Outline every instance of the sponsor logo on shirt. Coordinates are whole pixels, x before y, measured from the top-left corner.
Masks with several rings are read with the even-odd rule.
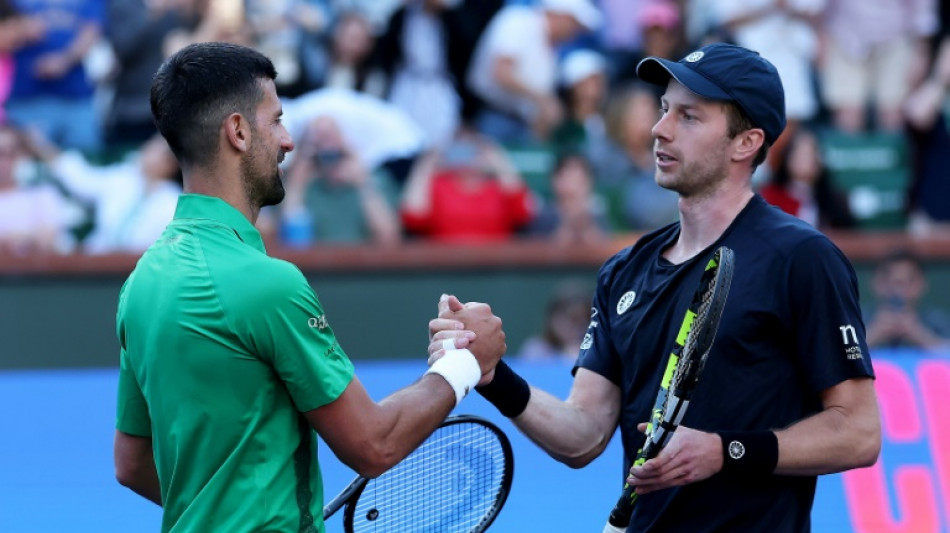
[[[308,326],[311,328],[316,328],[322,330],[328,327],[328,322],[325,315],[321,315],[318,317],[312,317],[308,319]]]
[[[862,359],[863,355],[858,342],[855,329],[852,325],[848,324],[839,327],[842,337],[842,341],[845,347],[845,354],[848,360],[855,360]]]
[[[636,297],[635,291],[628,291],[622,296],[617,305],[617,314],[620,315],[626,312],[631,306],[634,302]]]
[[[584,350],[589,349],[592,345],[593,341],[592,334],[590,333],[586,333],[584,337],[580,346],[580,349]]]

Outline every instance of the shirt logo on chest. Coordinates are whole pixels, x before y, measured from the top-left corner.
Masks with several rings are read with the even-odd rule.
[[[620,315],[626,312],[631,306],[634,302],[636,297],[635,291],[628,291],[622,296],[617,305],[617,314]]]

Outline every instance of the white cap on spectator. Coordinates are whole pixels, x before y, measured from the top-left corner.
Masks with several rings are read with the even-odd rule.
[[[593,75],[606,73],[606,61],[603,55],[588,49],[578,49],[572,51],[566,55],[562,62],[561,69],[561,80],[563,85],[567,86],[571,86]]]
[[[580,24],[589,30],[594,30],[598,29],[602,22],[602,15],[598,8],[588,0],[542,0],[541,4],[545,9],[556,12],[569,14]]]

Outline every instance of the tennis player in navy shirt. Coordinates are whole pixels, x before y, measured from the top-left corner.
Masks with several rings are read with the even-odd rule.
[[[606,262],[600,270],[591,321],[575,366],[573,388],[565,401],[531,386],[501,362],[491,382],[477,389],[549,455],[573,467],[582,467],[601,454],[619,425],[625,454],[624,480],[617,479],[618,497],[623,480],[636,487],[639,497],[627,532],[810,532],[810,514],[818,475],[873,465],[880,451],[880,422],[854,269],[838,247],[811,226],[769,205],[751,189],[751,175],[785,127],[784,92],[776,69],[756,52],[717,42],[693,52],[677,62],[651,57],[640,62],[637,71],[642,80],[665,87],[661,117],[654,127],[657,184],[679,193],[680,221],[648,234]],[[735,251],[734,277],[716,339],[682,425],[657,457],[632,469],[669,354],[702,271],[715,250],[724,245]],[[440,317],[430,322],[432,361],[447,347],[472,343],[452,317],[463,305],[454,296],[440,302]],[[603,502],[605,519],[615,501]]]

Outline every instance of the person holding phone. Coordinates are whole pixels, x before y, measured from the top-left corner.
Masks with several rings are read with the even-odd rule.
[[[921,301],[927,290],[927,280],[920,260],[909,251],[897,250],[883,259],[876,269],[872,282],[872,288],[878,302],[877,308],[868,317],[867,340],[869,347],[917,348],[929,351],[950,349],[950,316],[940,310],[921,307]]]
[[[368,242],[384,245],[393,245],[402,241],[402,229],[397,212],[398,189],[393,179],[384,169],[369,169],[345,137],[338,122],[328,115],[321,115],[314,118],[308,125],[299,148],[300,154],[292,160],[288,169],[287,199],[281,207],[281,235],[285,245],[300,248],[323,243],[355,243]]]
[[[440,150],[435,150],[417,160],[406,184],[401,206],[401,217],[407,231],[435,241],[461,243],[487,243],[507,240],[529,223],[535,215],[535,206],[531,192],[508,158],[503,148],[485,136],[471,132],[464,131],[459,133],[451,144]]]

